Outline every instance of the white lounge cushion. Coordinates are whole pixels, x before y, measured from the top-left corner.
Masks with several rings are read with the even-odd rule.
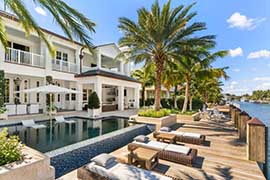
[[[149,141],[149,137],[148,137],[144,135],[139,135],[135,137],[134,140],[134,141],[139,142],[145,143]]]
[[[154,149],[160,151],[164,150],[168,145],[167,143],[160,142],[154,141],[150,141],[146,143],[138,142],[134,141],[133,143],[140,145],[144,147]]]
[[[111,164],[111,163],[115,162],[116,158],[114,156],[104,153],[101,154],[91,159],[91,161],[95,162],[97,165],[101,165],[99,166],[105,167]]]
[[[169,133],[172,133],[178,136],[183,136],[184,134],[184,132],[176,131],[172,131]]]
[[[191,148],[185,146],[170,144],[165,148],[165,151],[170,151],[178,153],[182,153],[183,154],[188,155],[189,151],[190,153]]]
[[[198,140],[201,136],[201,134],[195,133],[187,133],[189,132],[183,134],[185,135],[182,136],[187,137],[198,138]]]
[[[119,163],[112,164],[108,167],[102,167],[98,165],[93,162],[93,163],[88,164],[86,168],[91,171],[113,180],[139,180],[137,179],[144,180],[171,180],[173,179],[156,173],[138,168],[137,167]]]

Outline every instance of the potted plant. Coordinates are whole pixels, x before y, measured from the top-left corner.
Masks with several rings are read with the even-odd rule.
[[[49,104],[47,107],[47,109],[48,115],[49,113],[52,115],[56,115],[57,113],[57,108],[58,110],[57,106],[56,106],[52,104],[52,105],[51,109]],[[51,111],[52,112],[50,112],[50,111]]]
[[[88,113],[90,117],[95,117],[99,116],[100,112],[100,101],[98,96],[96,92],[93,92],[89,95],[88,100]]]

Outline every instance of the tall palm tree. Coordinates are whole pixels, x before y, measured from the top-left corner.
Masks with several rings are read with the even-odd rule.
[[[130,58],[137,63],[150,61],[154,63],[156,68],[155,76],[155,110],[160,110],[161,86],[161,76],[164,71],[166,63],[172,61],[180,57],[179,50],[184,46],[214,44],[213,40],[214,36],[191,37],[197,31],[205,30],[207,26],[203,23],[194,23],[190,25],[188,24],[192,18],[197,14],[190,11],[194,4],[184,7],[182,4],[172,9],[170,0],[161,8],[159,5],[158,0],[156,0],[151,9],[142,8],[137,11],[138,15],[138,20],[136,22],[124,17],[119,18],[120,23],[118,28],[125,34],[119,41],[119,45],[122,47],[130,47],[122,54],[128,54]]]
[[[142,102],[144,107],[145,105],[145,91],[146,87],[150,87],[154,85],[154,68],[153,64],[150,64],[150,65],[143,67],[145,68],[135,70],[132,74],[131,76],[141,82],[142,87],[141,96]]]
[[[213,53],[209,52],[212,47],[213,49],[213,46],[194,46],[196,47],[187,48],[188,53],[185,54],[180,61],[179,61],[182,67],[181,69],[180,67],[180,73],[182,73],[184,77],[185,83],[185,97],[182,112],[186,112],[187,111],[188,101],[192,101],[192,96],[190,96],[190,90],[191,82],[199,78],[204,78],[204,77],[209,75],[209,71],[212,67],[211,64],[219,58],[221,58],[227,55],[229,53],[226,51],[220,51]],[[212,70],[211,73],[213,73]]]
[[[178,85],[180,85],[183,81],[183,77],[181,73],[180,74],[178,70],[179,66],[179,63],[173,62],[168,62],[168,65],[167,63],[166,68],[162,74],[162,78],[161,76],[163,86],[169,91],[174,87],[173,99],[174,105],[175,110],[177,107],[177,95]]]
[[[90,20],[84,15],[80,12],[66,4],[63,0],[32,0],[36,5],[41,7],[45,9],[52,14],[56,22],[61,28],[67,37],[72,41],[77,40],[84,44],[91,52],[92,46],[91,39],[88,32],[95,32],[94,27],[95,23]],[[34,19],[28,9],[27,9],[23,0],[3,0],[3,1],[7,8],[15,14],[25,31],[28,36],[32,31],[37,33],[40,38],[45,42],[50,51],[53,56],[54,53],[54,49],[52,44],[48,40],[44,31],[40,28],[38,24]],[[0,18],[0,40],[4,47],[8,47],[8,42],[6,33],[5,28],[2,22],[2,18]]]

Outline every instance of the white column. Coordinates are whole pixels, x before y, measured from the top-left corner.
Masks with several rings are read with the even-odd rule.
[[[135,108],[139,109],[140,107],[139,103],[140,95],[140,87],[136,87],[134,91],[135,93],[134,92],[135,96],[134,94],[135,100]]]
[[[3,63],[4,65],[5,55],[5,50],[2,44],[0,44],[0,70],[4,70],[3,66],[4,67]]]
[[[118,86],[118,110],[123,111],[124,109],[124,87],[122,86]]]
[[[12,104],[14,104],[14,95],[15,97],[14,92],[14,79],[13,78],[9,78],[10,83],[9,81],[10,89],[9,90],[10,92],[9,93],[10,97],[9,102]]]
[[[75,62],[77,66],[77,73],[80,73],[80,66],[81,62],[80,61],[80,56],[79,58],[80,54],[80,49],[76,49],[75,54]]]
[[[102,65],[101,59],[101,55],[99,49],[97,52],[97,68],[99,68],[99,70],[102,66],[101,63]]]
[[[82,92],[78,94],[76,94],[76,111],[82,111],[83,97],[83,93],[82,95],[83,91],[83,85],[81,83],[77,82],[76,90]]]
[[[53,74],[51,73],[52,71],[52,59],[54,59],[54,57],[52,57],[49,51],[49,50],[44,42],[41,42],[40,45],[40,52],[43,57],[43,58],[45,62],[45,70],[46,76],[49,75]]]
[[[46,98],[46,94],[42,93],[40,93],[40,97],[42,97],[41,100],[43,100],[39,102],[42,102],[43,108],[43,113],[47,112]],[[43,82],[41,86],[43,85],[44,87],[46,84],[46,78],[45,76]]]
[[[99,98],[100,102],[100,111],[101,113],[102,101],[102,83],[100,79],[99,78],[98,76],[96,79],[96,83],[94,85],[94,90],[97,94]]]
[[[120,73],[123,74],[124,74],[124,62],[122,61],[120,61]]]

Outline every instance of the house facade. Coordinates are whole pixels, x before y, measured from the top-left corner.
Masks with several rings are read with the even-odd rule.
[[[45,44],[34,32],[26,36],[23,29],[15,17],[4,12],[0,12],[3,22],[6,27],[8,37],[9,45],[7,49],[1,46],[0,51],[0,70],[4,70],[6,86],[5,93],[5,101],[9,115],[43,112],[46,111],[46,105],[47,97],[43,94],[33,93],[31,94],[17,93],[22,90],[42,86],[47,84],[48,76],[52,78],[52,83],[55,85],[79,91],[82,93],[78,94],[58,94],[54,95],[54,104],[60,110],[75,110],[79,111],[86,108],[89,94],[94,91],[98,94],[101,104],[101,111],[111,111],[128,109],[133,108],[139,108],[139,97],[141,84],[136,80],[130,77],[131,64],[114,58],[122,51],[115,43],[96,46],[91,54],[87,49],[83,49],[83,45],[77,42],[73,42],[62,36],[44,29],[43,30],[46,34],[50,42],[52,42],[56,50],[55,56],[53,58]]]

